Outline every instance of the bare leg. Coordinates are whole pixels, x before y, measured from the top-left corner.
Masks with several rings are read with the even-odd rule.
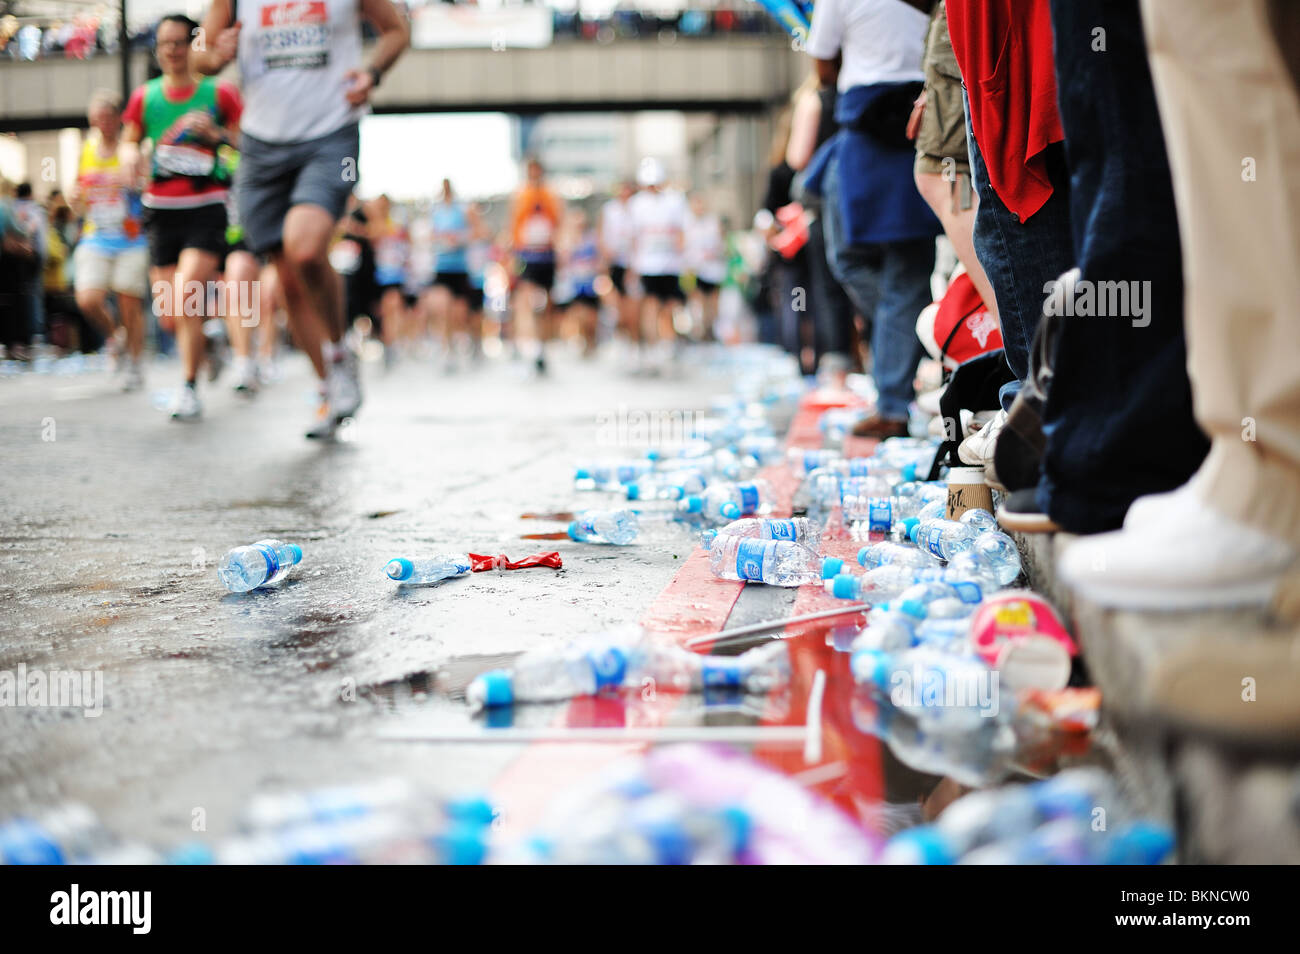
[[[973,241],[973,232],[976,210],[976,197],[972,195],[972,206],[968,209],[954,211],[952,194],[953,184],[938,174],[917,172],[915,179],[919,191],[939,219],[956,252],[958,259],[965,268],[982,300],[995,319],[998,315],[996,300],[991,284],[975,252]]]
[[[286,302],[291,329],[298,344],[310,359],[319,377],[323,380],[328,371],[323,354],[324,343],[341,341],[344,326],[342,285],[339,277],[329,263],[327,253],[334,226],[334,219],[325,209],[312,205],[298,205],[290,209],[284,223],[282,249],[274,257]]]
[[[215,254],[194,248],[187,248],[182,250],[173,274],[174,301],[179,300],[176,317],[177,341],[181,356],[183,371],[186,381],[193,382],[196,378],[204,357],[204,339],[202,326],[208,305],[206,292],[209,282],[215,278],[219,262]]]
[[[142,300],[136,296],[118,293],[117,297],[119,313],[126,332],[127,351],[133,361],[138,362],[142,356],[144,341],[144,324],[142,310]]]
[[[249,252],[233,252],[227,258],[227,266],[225,274],[227,307],[226,322],[232,349],[236,357],[243,359],[251,359],[253,331],[260,324],[261,309],[258,262]]]

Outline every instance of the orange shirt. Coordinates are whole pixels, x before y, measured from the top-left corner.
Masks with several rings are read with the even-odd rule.
[[[559,202],[551,191],[545,187],[525,184],[516,197],[511,218],[512,241],[517,251],[550,251],[554,245],[554,235],[559,223]]]

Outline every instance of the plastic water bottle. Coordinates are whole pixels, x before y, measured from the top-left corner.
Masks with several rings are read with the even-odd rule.
[[[855,601],[880,602],[891,600],[916,582],[916,568],[887,564],[868,571],[864,575],[839,574],[824,583],[825,591],[836,598]]]
[[[638,535],[639,527],[637,514],[631,510],[593,511],[580,512],[567,528],[570,539],[578,542],[605,543],[619,545],[625,545],[634,541]]]
[[[980,533],[992,531],[997,531],[998,526],[995,516],[990,512],[981,508],[970,508],[960,515],[958,521]]]
[[[914,546],[906,546],[896,542],[885,540],[870,545],[861,549],[858,554],[858,563],[868,570],[885,565],[910,566],[918,569],[939,567],[939,561],[930,554]]]
[[[707,482],[703,474],[697,471],[684,471],[659,475],[648,475],[624,485],[625,496],[629,501],[644,500],[680,500],[689,495],[698,495],[706,489]]]
[[[884,652],[867,649],[854,652],[850,660],[850,667],[856,683],[870,686],[883,695],[897,709],[915,718],[920,726],[927,731],[964,732],[978,728],[982,722],[997,717],[1001,711],[997,684],[988,667],[975,657],[959,657],[924,644],[897,652]]]
[[[803,476],[815,470],[825,468],[830,464],[842,459],[842,455],[838,450],[828,449],[816,449],[792,447],[787,451],[787,462],[794,473],[798,476]]]
[[[619,461],[598,461],[582,464],[575,468],[574,480],[576,489],[583,490],[621,490],[623,485],[641,477],[653,470],[653,462],[645,459],[630,459]]]
[[[790,587],[820,582],[822,578],[822,558],[813,550],[801,544],[789,541],[767,540],[739,537],[717,537],[710,549],[710,568],[715,576],[722,579],[760,582],[770,585]]]
[[[890,601],[889,606],[918,620],[929,619],[951,619],[966,618],[972,614],[982,598],[982,591],[976,586],[965,584],[955,585],[935,580],[919,582],[901,592],[897,598]]]
[[[809,514],[828,515],[834,507],[841,504],[842,496],[842,477],[828,468],[819,468],[808,473],[794,493],[792,503],[795,510],[806,510]]]
[[[784,643],[775,642],[733,657],[705,656],[674,646],[648,641],[633,643],[617,639],[576,640],[562,647],[534,650],[519,656],[511,669],[490,671],[477,676],[466,690],[467,703],[474,709],[522,703],[556,701],[594,694],[627,686],[641,688],[646,678],[667,689],[694,691],[710,686],[731,686],[762,694],[789,681],[788,650]]]
[[[1009,585],[1020,575],[1022,568],[1019,551],[1013,539],[1000,531],[992,530],[979,534],[975,540],[970,552],[974,553],[990,570],[1000,584],[1004,586]]]
[[[89,808],[79,803],[68,803],[41,812],[33,818],[19,816],[0,824],[0,863],[11,865],[62,865],[75,863],[111,845],[112,837]]]
[[[385,571],[389,579],[401,584],[410,585],[426,584],[467,575],[473,570],[468,555],[447,553],[421,559],[395,558],[386,564]]]
[[[736,483],[718,483],[710,486],[701,497],[702,501],[701,508],[703,513],[716,520],[725,521],[732,521],[744,516],[757,514],[770,507],[771,491],[767,483],[760,480]]]
[[[729,536],[755,538],[765,540],[782,540],[800,543],[813,549],[817,549],[821,541],[822,529],[818,523],[805,517],[799,517],[783,519],[750,517],[734,521],[717,530],[716,537],[725,537]]]
[[[879,651],[894,652],[909,648],[916,644],[916,619],[897,610],[873,607],[868,614],[866,625],[850,646],[852,651],[869,649]]]
[[[956,521],[939,519],[917,524],[911,528],[911,538],[918,546],[943,560],[950,560],[956,555],[972,548],[978,535],[973,529]]]
[[[233,592],[245,592],[267,584],[281,581],[293,566],[300,562],[303,556],[301,547],[273,539],[265,539],[248,546],[237,547],[226,553],[218,567],[218,576],[227,589]]]

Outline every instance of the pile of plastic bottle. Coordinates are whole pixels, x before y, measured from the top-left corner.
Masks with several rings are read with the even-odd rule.
[[[904,830],[889,841],[879,859],[882,864],[1096,864],[1153,865],[1167,860],[1174,849],[1174,835],[1167,825],[1134,817],[1117,791],[1113,778],[1095,767],[1066,770],[1048,780],[1026,785],[1012,785],[968,794],[949,805],[935,823]]]

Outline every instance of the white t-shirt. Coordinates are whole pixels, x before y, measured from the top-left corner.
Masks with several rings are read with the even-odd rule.
[[[237,55],[245,106],[240,121],[241,130],[262,141],[277,143],[301,142],[325,136],[359,120],[368,108],[351,106],[346,99],[346,72],[362,67],[360,0],[242,0],[236,9],[242,26]]]
[[[726,274],[725,245],[719,221],[715,215],[707,213],[698,217],[689,215],[685,231],[685,257],[688,268],[697,278],[720,285]]]
[[[633,229],[629,207],[630,200],[626,203],[616,198],[606,202],[602,208],[601,217],[601,236],[603,243],[612,256],[613,264],[625,267],[630,264],[633,248]]]
[[[925,14],[901,0],[817,0],[806,50],[815,59],[831,60],[842,50],[843,57],[837,83],[838,90],[843,92],[854,87],[879,83],[924,80],[921,65],[929,19]]]
[[[681,192],[662,190],[658,192],[642,191],[633,196],[629,203],[634,235],[634,253],[633,268],[641,276],[680,275],[682,268],[681,243],[689,208]]]

